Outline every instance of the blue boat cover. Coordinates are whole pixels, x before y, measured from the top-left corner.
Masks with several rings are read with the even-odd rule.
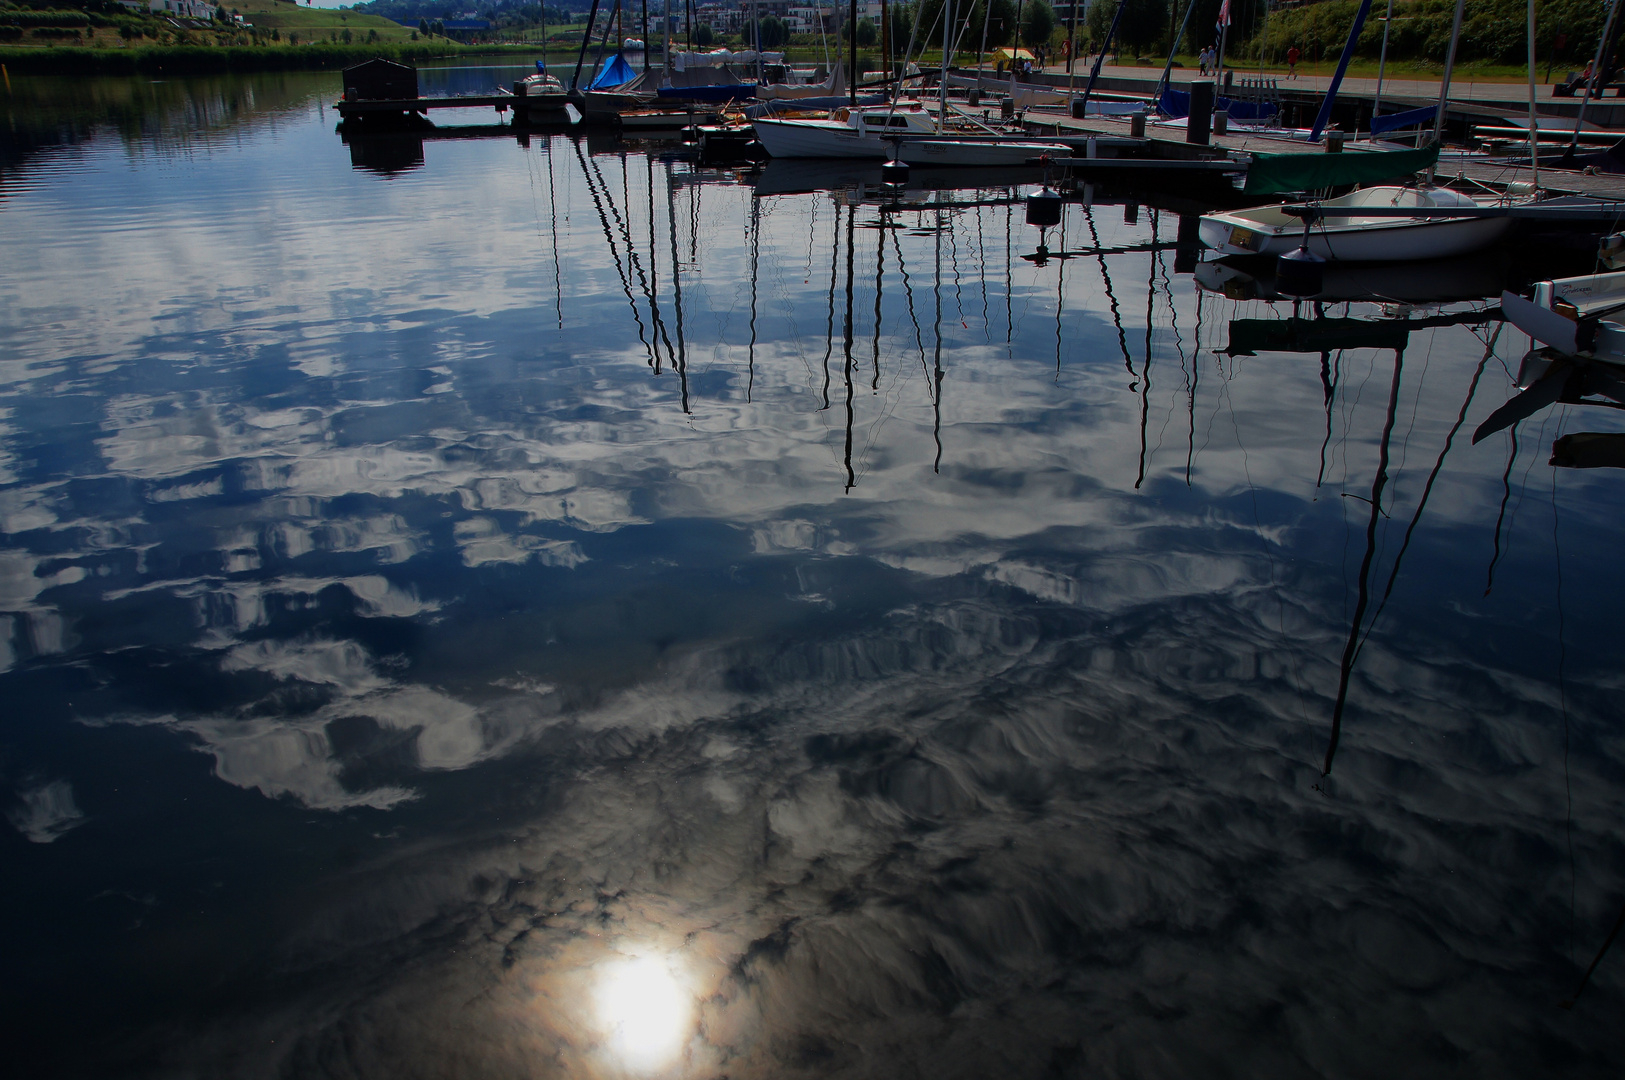
[[[1274,103],[1245,102],[1218,96],[1215,102],[1215,110],[1225,111],[1232,120],[1243,121],[1263,120],[1275,116],[1278,110]],[[1162,113],[1170,118],[1183,118],[1189,115],[1190,93],[1167,88],[1163,92],[1158,105]]]
[[[636,73],[619,52],[608,61],[589,85],[588,90],[599,90],[623,85],[636,77]]]
[[[1371,122],[1371,132],[1372,136],[1385,132],[1412,127],[1431,121],[1438,110],[1436,105],[1414,109],[1379,117],[1374,117]]]

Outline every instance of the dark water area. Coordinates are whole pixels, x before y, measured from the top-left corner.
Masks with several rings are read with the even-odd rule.
[[[840,169],[781,162],[759,174],[696,165],[671,144],[442,131],[377,150],[335,133],[337,75],[11,82],[0,187],[0,937],[3,1037],[15,1075],[176,1077],[1619,1076],[1625,953],[1599,954],[1625,903],[1625,751],[1617,711],[1622,473],[1550,464],[1559,438],[1625,433],[1616,409],[1561,403],[1473,445],[1472,430],[1510,397],[1528,339],[1483,315],[1504,276],[1529,273],[1509,255],[1346,279],[1350,301],[1297,311],[1178,245],[1199,205],[1099,188],[1042,237],[1022,220],[1027,184],[980,176],[883,200]]]

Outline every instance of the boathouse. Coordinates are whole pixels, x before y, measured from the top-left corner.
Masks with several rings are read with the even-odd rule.
[[[343,95],[346,100],[383,100],[404,101],[413,100],[419,97],[417,73],[415,68],[380,58],[376,58],[343,70]]]

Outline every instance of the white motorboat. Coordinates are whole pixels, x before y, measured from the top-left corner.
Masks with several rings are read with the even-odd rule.
[[[1389,262],[1444,258],[1479,250],[1499,240],[1513,226],[1510,217],[1431,217],[1421,212],[1416,217],[1331,215],[1313,223],[1306,238],[1303,217],[1288,212],[1286,203],[1202,216],[1199,235],[1204,244],[1224,255],[1287,254],[1306,242],[1309,251],[1324,259],[1341,262]],[[1485,205],[1467,195],[1446,188],[1377,185],[1307,206],[1333,209],[1468,208]]]
[[[910,165],[1011,166],[1027,164],[1045,155],[1064,157],[1071,153],[1065,145],[1020,140],[979,137],[961,138],[938,131],[935,120],[917,106],[906,108],[838,109],[828,119],[762,118],[753,122],[757,137],[769,155],[775,158],[858,158],[883,160],[894,157]]]
[[[1538,282],[1531,301],[1509,292],[1502,295],[1502,311],[1515,326],[1565,357],[1625,366],[1625,271],[1609,272]]]

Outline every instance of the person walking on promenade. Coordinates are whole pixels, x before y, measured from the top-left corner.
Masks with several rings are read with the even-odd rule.
[[[1299,49],[1295,44],[1288,48],[1286,56],[1288,65],[1288,72],[1287,76],[1290,80],[1296,78],[1296,67],[1299,61],[1301,54]]]

